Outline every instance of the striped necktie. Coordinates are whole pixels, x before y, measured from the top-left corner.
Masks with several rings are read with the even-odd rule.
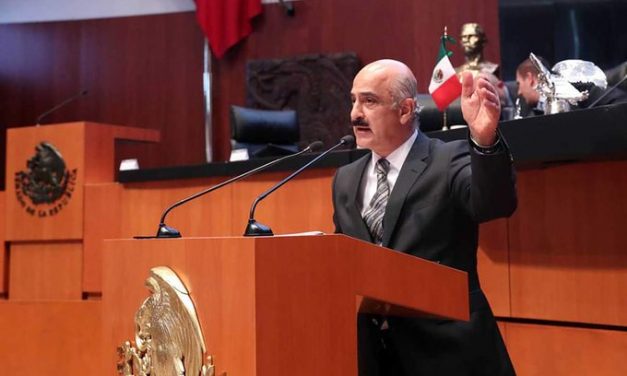
[[[381,244],[383,235],[383,219],[390,192],[390,187],[387,180],[387,175],[389,170],[390,164],[387,160],[382,158],[376,163],[375,168],[377,175],[377,189],[369,204],[369,208],[365,213],[363,218],[369,230],[375,244]]]

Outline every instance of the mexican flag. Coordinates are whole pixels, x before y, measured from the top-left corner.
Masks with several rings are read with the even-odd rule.
[[[196,4],[196,13],[197,19],[208,40],[213,53],[217,58],[221,58],[229,48],[233,46],[252,32],[251,20],[262,12],[261,0],[195,0]]]
[[[444,111],[448,105],[461,95],[462,87],[454,69],[449,59],[452,52],[446,50],[445,41],[451,41],[454,43],[453,39],[445,34],[441,38],[441,43],[438,56],[437,63],[433,71],[429,87],[429,91],[436,105],[440,111]]]

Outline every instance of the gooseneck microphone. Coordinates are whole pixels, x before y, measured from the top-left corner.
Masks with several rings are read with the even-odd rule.
[[[247,226],[245,230],[244,236],[270,236],[274,235],[271,229],[267,226],[256,221],[254,217],[255,210],[258,203],[272,193],[299,174],[304,170],[326,156],[327,154],[343,145],[351,146],[354,144],[355,140],[354,136],[350,135],[346,135],[335,145],[319,155],[309,162],[304,165],[296,171],[257,197],[251,206],[249,218]]]
[[[75,95],[67,99],[55,106],[49,110],[43,113],[37,118],[36,122],[36,126],[40,126],[42,121],[45,117],[79,98],[88,94],[88,90],[82,90],[82,91]]]
[[[158,238],[177,238],[181,237],[180,232],[174,228],[170,227],[165,224],[165,219],[168,213],[175,208],[224,186],[239,180],[266,169],[285,160],[301,155],[308,152],[320,150],[324,144],[320,141],[316,141],[297,153],[285,156],[271,161],[265,164],[218,184],[181,200],[168,207],[162,214],[156,236]]]

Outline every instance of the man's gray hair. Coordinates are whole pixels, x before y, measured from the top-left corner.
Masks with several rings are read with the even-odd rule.
[[[415,105],[413,113],[413,117],[415,125],[418,126],[418,116],[423,107],[419,104],[417,96],[417,81],[413,75],[403,75],[393,82],[391,86],[391,95],[393,99],[394,103],[393,104],[396,109],[404,99],[410,98],[414,99]]]

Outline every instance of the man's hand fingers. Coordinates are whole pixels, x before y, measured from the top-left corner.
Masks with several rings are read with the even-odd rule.
[[[474,92],[473,85],[473,78],[472,73],[468,72],[469,71],[465,71],[463,72],[462,73],[462,97],[470,97],[473,93]]]
[[[490,105],[494,106],[499,107],[500,103],[500,102],[499,98],[497,94],[491,91],[490,91],[486,88],[482,88],[479,92],[480,96],[485,102],[486,105]]]
[[[480,77],[475,80],[477,83],[477,89],[485,89],[497,94],[497,91],[494,85],[487,79],[485,77],[479,76]]]

